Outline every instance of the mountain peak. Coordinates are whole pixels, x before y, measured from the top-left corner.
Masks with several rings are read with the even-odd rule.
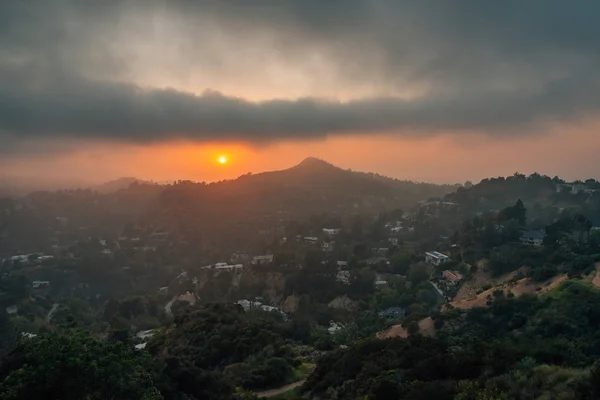
[[[300,168],[316,168],[331,167],[335,167],[331,164],[326,161],[315,157],[307,157],[295,167]]]

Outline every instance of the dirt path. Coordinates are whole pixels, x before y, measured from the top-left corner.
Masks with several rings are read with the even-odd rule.
[[[255,393],[257,397],[262,398],[268,398],[281,394],[298,387],[304,384],[305,380],[301,380],[278,388],[260,392]]]
[[[58,303],[54,303],[52,307],[48,314],[47,314],[46,318],[46,322],[50,322],[54,314],[58,308],[59,304]]]
[[[597,287],[600,287],[600,262],[599,262],[595,264],[596,269],[596,273],[592,281],[593,285]]]

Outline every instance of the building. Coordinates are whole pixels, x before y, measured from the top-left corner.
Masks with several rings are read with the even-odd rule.
[[[34,289],[43,288],[49,286],[50,281],[34,281],[32,282],[32,286]]]
[[[13,305],[6,308],[6,310],[7,314],[12,315],[17,313],[18,311],[18,307],[17,305]]]
[[[322,245],[322,250],[326,252],[332,251],[333,249],[334,242],[323,242]]]
[[[337,261],[337,268],[339,269],[346,268],[348,266],[348,262],[346,261]]]
[[[272,263],[274,258],[273,255],[260,255],[258,256],[254,256],[252,259],[251,264],[254,265],[263,265]]]
[[[446,278],[447,281],[453,285],[457,283],[463,279],[464,278],[462,274],[461,273],[457,271],[452,271],[446,270],[442,272],[443,277]]]
[[[389,240],[390,244],[394,246],[398,245],[399,241],[399,239],[395,237],[390,237]]]
[[[330,236],[334,236],[338,234],[340,231],[340,229],[335,228],[324,228],[322,229],[323,233],[324,233]]]
[[[224,271],[222,270],[229,271],[243,269],[243,264],[230,264],[232,265],[225,263],[219,263],[215,264],[215,269],[219,271]]]
[[[400,307],[390,307],[380,312],[379,311],[379,316],[390,319],[401,318],[402,318],[406,315],[406,311],[404,308]]]
[[[425,258],[427,262],[436,266],[438,266],[445,263],[450,261],[450,259],[447,255],[440,253],[436,251],[425,252]]]
[[[543,231],[539,230],[526,230],[528,231],[523,231],[520,237],[520,240],[523,244],[534,245],[538,246],[542,245],[545,234]]]
[[[318,238],[316,237],[304,237],[303,239],[305,242],[314,244],[318,242]]]
[[[234,252],[231,256],[230,261],[231,263],[235,263],[247,261],[248,257],[248,254],[244,252]]]
[[[582,193],[587,191],[587,186],[586,188],[585,184],[579,183],[575,183],[573,184],[560,184],[556,185],[556,192],[559,193],[569,193],[575,195]]]
[[[336,281],[347,285],[350,284],[350,272],[346,270],[341,270],[337,272],[336,277]]]

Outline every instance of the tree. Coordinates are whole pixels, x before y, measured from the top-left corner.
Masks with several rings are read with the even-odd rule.
[[[0,399],[65,399],[69,398],[102,399],[108,398],[156,400],[163,399],[157,388],[153,386],[149,359],[142,353],[136,353],[131,345],[119,342],[100,342],[82,330],[74,328],[62,328],[58,333],[42,334],[33,338],[22,338],[7,365],[3,365],[2,370],[9,371],[0,387]]]
[[[372,294],[375,290],[374,282],[375,278],[375,272],[369,268],[362,268],[352,272],[349,291],[353,298],[359,298],[362,296]]]
[[[409,269],[412,259],[411,254],[407,252],[399,252],[392,257],[390,261],[391,268],[393,273],[397,274],[406,275]]]
[[[408,276],[409,281],[415,286],[424,281],[428,280],[430,275],[429,268],[426,264],[420,263],[421,264],[414,265],[411,269]]]

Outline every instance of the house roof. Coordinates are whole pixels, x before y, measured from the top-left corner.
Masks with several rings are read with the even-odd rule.
[[[426,253],[426,254],[430,255],[436,258],[450,258],[447,255],[440,253],[436,251],[430,251]]]
[[[543,240],[545,236],[544,232],[540,230],[526,230],[528,231],[523,231],[521,235],[522,238],[526,238],[534,240]]]

